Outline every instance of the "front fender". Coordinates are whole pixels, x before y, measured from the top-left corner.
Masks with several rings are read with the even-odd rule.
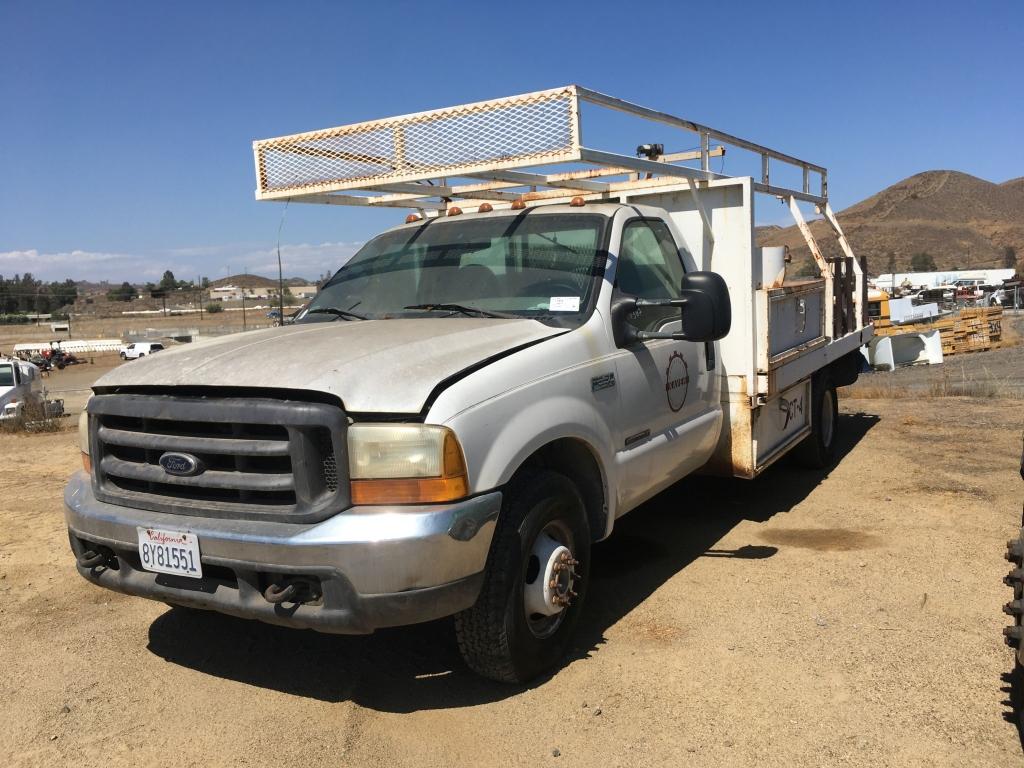
[[[606,531],[600,533],[602,538],[609,533],[616,515],[615,504],[618,492],[613,452],[614,438],[601,410],[584,397],[567,393],[541,396],[530,386],[504,394],[458,414],[446,423],[460,437],[466,458],[471,490],[478,493],[505,485],[527,459],[546,445],[560,439],[572,439],[580,442],[588,448],[600,469],[608,510]]]

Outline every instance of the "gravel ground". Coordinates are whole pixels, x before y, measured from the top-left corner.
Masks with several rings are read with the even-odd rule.
[[[779,465],[753,483],[693,477],[621,520],[614,537],[596,548],[588,610],[573,657],[556,674],[523,690],[478,680],[461,665],[448,621],[357,637],[334,637],[277,628],[108,593],[85,582],[73,570],[62,517],[61,487],[78,462],[74,433],[0,437],[0,752],[8,765],[203,766],[209,765],[358,766],[600,765],[793,766],[1019,765],[1024,762],[1007,701],[1012,656],[1001,640],[1005,540],[1016,533],[1021,513],[1021,402],[1001,399],[938,398],[909,400],[847,400],[840,421],[844,458],[828,476]]]
[[[861,394],[872,396],[917,396],[923,394],[960,395],[1024,399],[1024,315],[1004,313],[1003,324],[1003,346],[993,350],[948,356],[941,365],[924,365],[900,368],[895,371],[873,372],[863,375],[848,394],[855,397]]]

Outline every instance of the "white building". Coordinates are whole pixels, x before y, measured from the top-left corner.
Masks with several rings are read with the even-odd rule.
[[[884,290],[907,285],[916,288],[929,288],[953,284],[956,280],[969,279],[981,279],[984,285],[999,286],[1006,280],[1012,279],[1015,273],[1015,269],[977,269],[975,270],[954,270],[930,272],[890,273],[880,275],[869,282],[878,288]]]

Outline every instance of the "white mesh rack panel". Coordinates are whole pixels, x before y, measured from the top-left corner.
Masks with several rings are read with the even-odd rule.
[[[515,167],[577,160],[579,149],[578,103],[575,88],[569,87],[397,117],[254,142],[258,177],[258,196],[279,197],[293,191],[308,194],[320,191],[362,188]]]

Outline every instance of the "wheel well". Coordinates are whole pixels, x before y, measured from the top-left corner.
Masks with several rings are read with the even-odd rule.
[[[591,538],[596,541],[604,538],[607,520],[607,507],[604,481],[600,466],[590,448],[581,441],[569,438],[563,438],[547,444],[530,456],[517,471],[516,475],[528,471],[540,469],[549,469],[563,474],[575,483],[583,499],[591,532]]]
[[[851,385],[857,381],[863,356],[856,349],[831,363],[827,368],[831,377],[833,384],[838,387]]]

